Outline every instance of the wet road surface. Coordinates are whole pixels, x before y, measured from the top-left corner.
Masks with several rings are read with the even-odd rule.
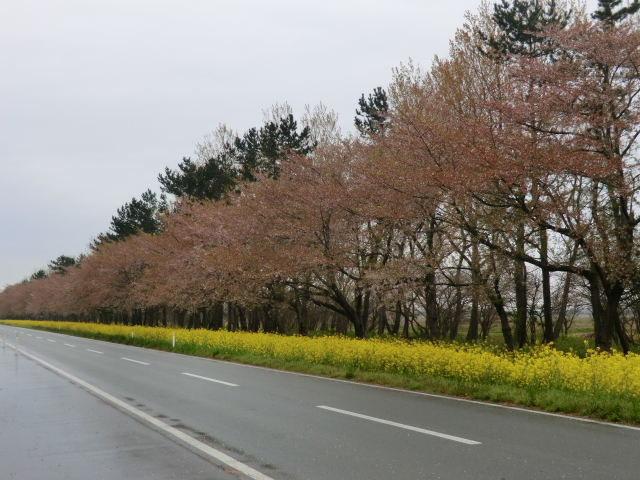
[[[155,479],[237,480],[238,476],[225,473],[222,468],[190,451],[183,446],[122,413],[111,405],[39,365],[34,361],[21,355],[15,355],[13,349],[0,347],[0,479],[41,480],[76,479],[80,480]]]
[[[218,454],[238,462],[257,474],[232,474],[233,478],[292,479],[346,479],[363,480],[403,478],[446,479],[640,479],[640,429],[574,419],[421,394],[283,372],[11,327],[7,329],[9,342],[18,331],[20,356],[8,347],[1,353],[0,430],[0,463],[9,452],[49,463],[49,471],[63,472],[58,477],[35,475],[31,478],[76,478],[77,469],[64,476],[76,461],[86,460],[82,468],[96,468],[99,478],[224,478]],[[64,446],[45,438],[67,438],[74,427],[80,428],[76,441]],[[176,436],[177,432],[198,442],[188,446]],[[37,447],[41,430],[47,446]],[[34,446],[41,449],[33,455],[23,453]],[[87,450],[93,441],[103,446]],[[59,448],[63,461],[54,460]],[[15,472],[17,462],[9,458]],[[60,417],[51,424],[49,417]]]

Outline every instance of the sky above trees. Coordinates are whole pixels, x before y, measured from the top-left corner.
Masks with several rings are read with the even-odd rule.
[[[0,188],[0,287],[22,280],[62,254],[76,256],[86,250],[93,237],[106,230],[117,209],[149,188],[159,191],[157,176],[165,167],[176,168],[182,158],[192,156],[197,143],[221,122],[238,131],[261,125],[262,111],[277,103],[289,102],[296,116],[302,115],[305,103],[313,106],[321,102],[339,114],[343,131],[351,130],[359,96],[390,83],[392,68],[410,59],[427,68],[435,55],[446,56],[449,41],[464,21],[464,11],[476,12],[478,0],[456,0],[447,2],[389,1],[328,1],[315,3],[287,1],[189,2],[113,1],[101,6],[79,1],[56,3],[33,0],[14,2],[0,1]],[[588,2],[588,9],[592,11],[596,2]]]

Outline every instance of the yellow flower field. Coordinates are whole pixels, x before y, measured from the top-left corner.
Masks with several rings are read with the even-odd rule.
[[[56,330],[60,324],[62,330],[79,332],[129,336],[132,330],[137,339],[157,340],[169,343],[175,330],[177,344],[187,344],[231,355],[247,353],[290,361],[306,361],[311,363],[353,368],[365,371],[397,373],[412,376],[432,376],[477,383],[511,385],[519,387],[556,388],[587,393],[603,392],[633,399],[640,398],[640,355],[598,354],[591,349],[584,360],[573,354],[558,351],[548,346],[538,346],[528,353],[519,352],[511,353],[501,352],[487,345],[437,344],[422,342],[410,342],[399,339],[372,340],[358,340],[337,336],[327,336],[315,338],[258,333],[176,329],[170,328],[93,324],[86,323],[6,320],[1,323]]]

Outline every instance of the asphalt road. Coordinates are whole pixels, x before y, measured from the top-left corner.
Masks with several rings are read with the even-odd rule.
[[[79,430],[78,437],[107,442],[98,451],[82,454],[88,442],[70,443],[59,463],[61,476],[18,475],[14,478],[84,478],[73,473],[102,466],[106,479],[109,467],[125,473],[139,472],[138,476],[114,475],[110,478],[238,478],[263,480],[326,479],[629,479],[640,479],[640,429],[428,395],[370,386],[186,356],[54,334],[7,327],[7,346],[0,355],[0,478],[8,478],[2,469],[15,464],[36,465],[48,451],[44,444],[56,443],[57,429]],[[48,438],[39,427],[50,412],[73,412],[73,416],[59,418]],[[18,355],[14,355],[15,333],[19,332]],[[25,418],[24,407],[28,403],[31,414]],[[18,402],[19,395],[25,396],[25,405]],[[32,452],[34,441],[42,446]]]

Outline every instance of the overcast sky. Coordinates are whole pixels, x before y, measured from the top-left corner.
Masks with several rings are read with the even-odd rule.
[[[314,105],[321,101],[339,114],[343,130],[351,128],[358,97],[390,82],[392,68],[411,59],[426,68],[436,54],[444,56],[456,29],[463,24],[465,11],[476,11],[480,0],[366,0],[313,1],[119,0],[96,2],[82,0],[0,0],[0,287],[20,281],[62,254],[75,256],[85,251],[92,238],[107,229],[116,209],[148,188],[159,190],[157,176],[167,166],[175,168],[184,156],[192,156],[197,143],[221,122],[240,132],[262,123],[262,111],[277,103],[289,102],[298,118],[305,104]]]

